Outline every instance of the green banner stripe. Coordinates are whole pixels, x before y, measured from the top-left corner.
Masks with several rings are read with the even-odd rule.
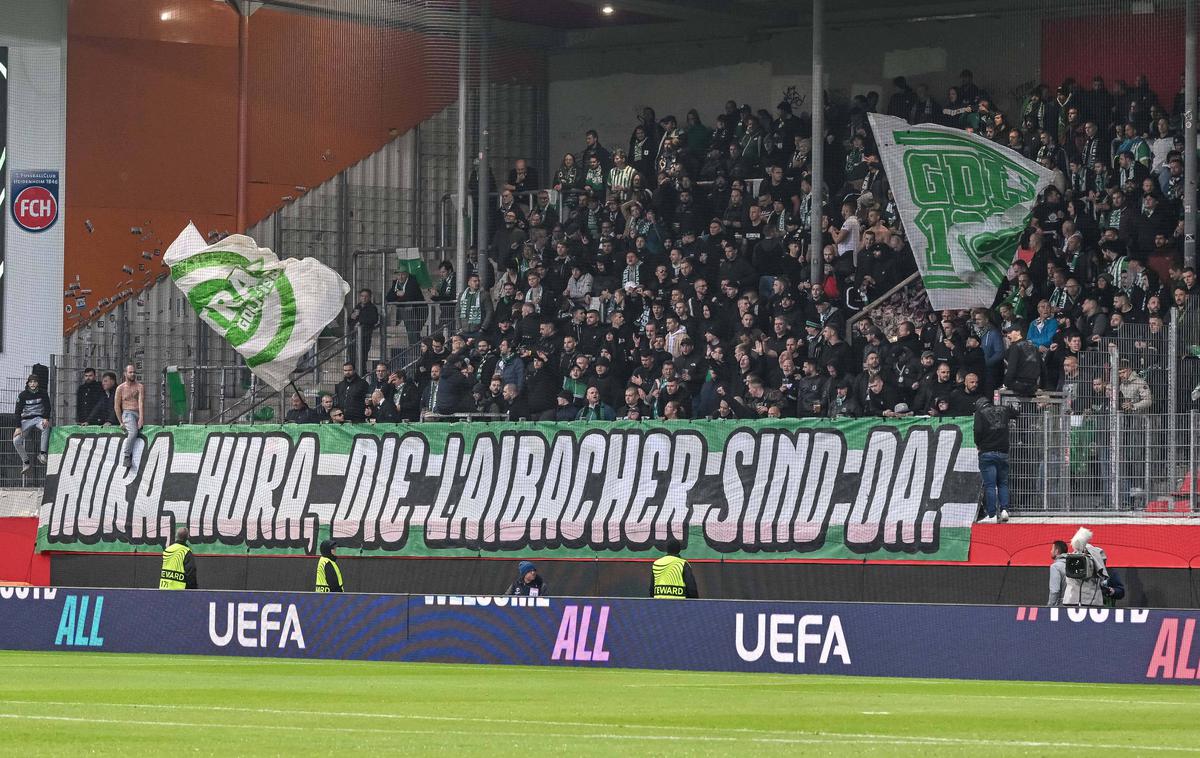
[[[932,553],[893,553],[882,549],[863,553],[853,551],[844,545],[844,528],[837,526],[828,529],[826,543],[818,550],[801,553],[789,552],[722,552],[706,544],[702,527],[690,527],[685,558],[706,560],[775,561],[790,559],[819,560],[899,560],[930,561],[967,560],[972,527],[949,527],[941,529],[939,537],[945,548],[945,552]],[[479,550],[463,548],[429,548],[424,545],[424,528],[414,527],[410,534],[411,548],[402,552],[407,557],[471,558],[493,558],[511,556],[536,558],[604,560],[648,559],[659,556],[662,552],[652,545],[640,550],[598,550],[590,547],[545,549],[527,548],[508,550]],[[92,544],[76,543],[66,546],[47,543],[45,527],[38,527],[38,543],[47,545],[43,552],[122,553],[160,555],[165,545],[130,545],[122,541],[107,539]],[[229,556],[259,555],[264,556],[311,556],[302,548],[248,548],[243,545],[230,545],[218,542],[192,546],[198,555]],[[359,549],[343,546],[338,549],[338,555],[353,557],[396,557],[396,550]],[[328,537],[328,528],[323,528],[317,542]],[[951,557],[961,553],[962,558]]]
[[[171,267],[172,280],[178,280],[195,271],[203,268],[233,266],[246,267],[250,265],[250,260],[238,253],[227,251],[209,251],[211,252],[197,254],[177,263]]]

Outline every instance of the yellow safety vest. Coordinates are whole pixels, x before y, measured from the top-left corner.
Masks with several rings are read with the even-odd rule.
[[[184,564],[185,558],[191,551],[187,544],[173,543],[164,550],[160,578],[159,589],[178,590],[186,589],[186,585]]]
[[[317,566],[316,583],[315,592],[331,592],[331,588],[327,582],[325,575],[325,566],[329,564],[333,566],[339,587],[344,590],[344,584],[340,570],[336,562],[328,557],[322,556],[319,560]]]
[[[653,576],[653,597],[659,599],[686,599],[685,590],[684,571],[687,561],[677,556],[667,555],[655,560],[652,566]]]

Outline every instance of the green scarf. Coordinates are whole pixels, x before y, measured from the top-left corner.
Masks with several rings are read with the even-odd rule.
[[[464,292],[459,304],[458,315],[460,322],[464,323],[470,328],[477,328],[482,322],[481,292],[469,290]]]

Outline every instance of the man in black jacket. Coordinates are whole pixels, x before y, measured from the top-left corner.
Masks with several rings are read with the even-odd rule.
[[[442,370],[437,389],[437,398],[434,409],[438,415],[447,416],[462,412],[470,412],[473,408],[473,399],[471,393],[472,386],[470,381],[464,373],[464,364],[461,358],[453,358],[448,361]]]
[[[552,420],[556,406],[556,397],[559,386],[558,378],[548,364],[548,356],[540,349],[532,354],[532,369],[527,373],[523,396],[528,400],[527,410],[530,420]]]
[[[83,382],[76,390],[76,423],[85,425],[103,392],[101,386],[96,377],[96,368],[88,367],[83,370]]]
[[[982,398],[977,401],[973,425],[973,436],[978,455],[979,467],[984,489],[984,504],[986,515],[980,523],[992,523],[1008,521],[1009,489],[1008,483],[1009,425],[1020,415],[1016,408],[1004,405],[994,406],[988,398]]]
[[[316,422],[314,415],[299,393],[294,393],[291,399],[291,407],[287,412],[284,419],[285,423],[290,423],[307,424]]]
[[[381,390],[388,401],[391,402],[394,389],[390,381],[390,368],[386,362],[380,361],[375,364],[374,370],[371,376],[366,378],[368,389],[368,396],[376,390]]]
[[[365,421],[365,407],[368,390],[367,382],[357,375],[354,364],[347,361],[343,366],[344,379],[335,385],[334,396],[334,405],[342,409],[345,413],[346,421],[354,423]]]
[[[374,423],[397,423],[401,420],[397,408],[391,400],[382,389],[375,389],[371,393],[366,410],[367,421]]]
[[[981,399],[985,399],[987,396],[980,384],[979,375],[974,372],[968,372],[964,375],[962,385],[951,391],[950,400],[950,408],[952,416],[970,416],[974,414],[976,403]]]
[[[370,351],[373,332],[379,323],[379,313],[378,308],[372,300],[372,293],[370,289],[365,288],[360,291],[358,302],[349,315],[349,325],[351,333],[348,343],[348,360],[353,361],[357,355],[357,362],[356,369],[365,373]]]
[[[420,406],[420,392],[416,385],[407,378],[405,371],[398,370],[390,374],[390,381],[392,385],[392,400],[398,413],[399,421],[404,422],[418,421]]]
[[[1009,345],[1004,357],[1005,365],[1004,386],[1018,396],[1031,397],[1037,390],[1042,371],[1041,356],[1036,347],[1024,338],[1025,324],[1015,319],[1009,326],[1005,335]]]
[[[114,405],[115,391],[117,383],[117,375],[113,372],[104,372],[100,384],[101,391],[98,398],[89,410],[86,418],[82,423],[89,425],[106,426],[104,425],[115,426],[119,424]]]
[[[895,391],[885,383],[884,378],[880,373],[870,379],[865,399],[862,405],[862,414],[870,416],[884,416],[888,411],[893,411],[897,403]]]
[[[425,296],[415,278],[405,270],[401,270],[393,281],[384,299],[387,304],[394,304],[395,316],[395,323],[405,327],[408,338],[408,345],[413,346],[419,342],[421,327],[426,314],[425,309],[416,304],[425,302]]]

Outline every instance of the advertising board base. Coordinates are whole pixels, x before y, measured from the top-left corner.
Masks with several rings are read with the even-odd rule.
[[[1200,612],[1135,609],[1007,607],[1003,606],[738,601],[443,595],[384,595],[0,587],[0,649],[215,655],[418,662],[439,662],[999,680],[1083,681],[1121,683],[1196,683],[1200,642],[1193,634]]]
[[[1030,566],[864,563],[860,562],[808,563],[727,561],[723,562],[691,561],[702,598],[713,599],[820,601],[959,603],[1032,605],[1046,602],[1048,567]],[[473,558],[435,559],[356,557],[339,556],[347,587],[355,591],[383,593],[427,592],[485,594],[504,591],[516,577],[516,560]],[[196,558],[202,588],[238,590],[307,591],[312,588],[316,559],[301,557],[203,555]],[[644,597],[649,594],[649,560],[546,560],[532,554],[554,595]],[[156,588],[162,561],[158,553],[128,554],[51,554],[50,582],[57,586]],[[1129,606],[1195,608],[1200,579],[1187,568],[1128,568],[1120,564]]]

